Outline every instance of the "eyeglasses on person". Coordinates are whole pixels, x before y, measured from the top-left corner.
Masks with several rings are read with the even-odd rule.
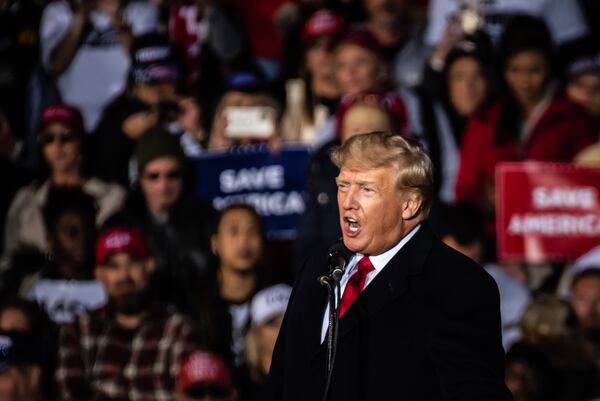
[[[53,143],[57,140],[60,145],[73,142],[75,139],[74,133],[68,131],[66,132],[57,133],[47,132],[41,133],[39,137],[39,142],[43,145],[48,145]]]

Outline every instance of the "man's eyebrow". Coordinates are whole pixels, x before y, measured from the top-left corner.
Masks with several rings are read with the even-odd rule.
[[[362,179],[364,180],[357,180],[355,183],[356,185],[361,186],[373,185],[375,186],[377,185],[376,181],[372,180],[366,180]],[[347,183],[351,182],[347,179],[337,177],[336,176],[335,181],[337,184],[342,183]]]
[[[370,180],[358,180],[357,179],[356,184],[360,186],[372,185],[376,185],[376,181]]]

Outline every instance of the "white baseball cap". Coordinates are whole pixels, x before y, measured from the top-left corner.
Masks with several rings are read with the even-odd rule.
[[[255,294],[251,303],[251,322],[252,326],[257,326],[263,324],[276,317],[285,313],[292,289],[289,285],[283,284],[278,284],[264,289]]]

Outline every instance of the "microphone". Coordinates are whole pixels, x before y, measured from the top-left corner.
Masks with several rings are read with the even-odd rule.
[[[336,281],[340,281],[344,273],[347,264],[351,255],[351,253],[341,240],[330,247],[328,254],[328,261],[330,269],[330,274]]]

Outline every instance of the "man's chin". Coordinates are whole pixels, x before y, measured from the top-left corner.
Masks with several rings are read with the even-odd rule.
[[[117,312],[124,315],[137,315],[145,311],[150,305],[151,299],[147,291],[142,292],[133,292],[116,296],[111,298],[111,302]]]
[[[160,203],[161,203],[161,209],[166,212],[167,211],[171,210],[171,209],[175,204],[177,201],[177,197],[168,195],[170,196],[168,196],[163,197],[163,198]]]
[[[343,237],[343,242],[347,249],[354,253],[365,253],[361,251],[365,250],[364,249],[364,245],[359,242],[356,238],[350,238],[346,236]]]

